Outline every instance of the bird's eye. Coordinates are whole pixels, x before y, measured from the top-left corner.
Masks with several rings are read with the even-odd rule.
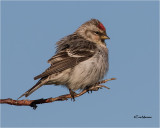
[[[97,31],[93,32],[98,35],[101,34]]]

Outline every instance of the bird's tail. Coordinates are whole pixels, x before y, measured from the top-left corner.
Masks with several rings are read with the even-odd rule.
[[[43,85],[45,84],[45,79],[44,82],[41,78],[35,85],[23,94],[17,99],[19,99],[24,96],[27,97],[30,95],[39,88]]]

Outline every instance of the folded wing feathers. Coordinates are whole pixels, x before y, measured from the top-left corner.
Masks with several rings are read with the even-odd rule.
[[[79,63],[86,60],[94,55],[96,51],[96,45],[95,47],[94,43],[87,41],[83,42],[85,41],[83,39],[79,39],[75,38],[75,40],[69,44],[67,44],[68,42],[59,43],[59,49],[56,55],[54,56],[50,59],[48,61],[51,65],[50,67],[41,74],[33,78],[36,79],[34,80],[48,76],[52,74],[58,73],[63,71],[69,68],[71,68],[75,66]],[[77,42],[78,39],[78,44]],[[63,40],[65,40],[64,38]],[[87,42],[87,46],[86,44]]]

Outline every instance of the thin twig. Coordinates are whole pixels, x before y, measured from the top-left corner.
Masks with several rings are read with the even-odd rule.
[[[61,101],[68,100],[68,99],[73,97],[69,94],[65,94],[67,95],[63,95],[53,98],[42,99],[32,100],[14,100],[10,98],[6,99],[0,99],[0,104],[7,104],[19,106],[30,106],[34,108],[32,109],[36,109],[37,108],[37,104],[50,103],[56,101]],[[114,78],[110,78],[112,79],[103,80],[95,84],[96,85],[91,87],[91,88],[83,90],[83,91],[77,94],[76,93],[74,97],[78,97],[84,94],[89,91],[98,91],[100,87],[101,88],[104,88],[102,87],[109,89],[111,89],[106,86],[102,85],[99,84],[106,83],[107,81],[114,80],[116,79]]]

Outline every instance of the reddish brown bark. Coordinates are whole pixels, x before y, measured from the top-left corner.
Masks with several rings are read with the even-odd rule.
[[[0,104],[7,104],[21,106],[30,106],[34,108],[32,109],[36,109],[37,108],[37,104],[50,103],[56,101],[61,101],[68,100],[68,99],[73,97],[70,94],[69,94],[65,94],[67,95],[63,95],[53,98],[42,99],[32,100],[14,100],[10,98],[6,99],[0,99]],[[78,94],[77,93],[74,97],[78,97],[86,93],[86,92],[93,91],[98,91],[99,88],[104,88],[102,87],[109,89],[107,86],[101,85],[100,84],[104,83],[111,80],[115,80],[115,78],[111,78],[111,79],[104,80],[99,82],[94,86],[88,89],[84,90]]]

